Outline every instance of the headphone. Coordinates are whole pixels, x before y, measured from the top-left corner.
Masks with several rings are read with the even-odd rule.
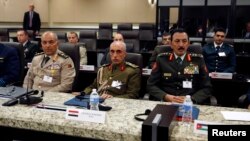
[[[151,112],[151,110],[147,109],[146,108],[145,113],[139,114],[137,114],[133,117],[137,120],[140,121],[144,121],[146,120],[139,117],[141,116],[147,115],[148,116]]]

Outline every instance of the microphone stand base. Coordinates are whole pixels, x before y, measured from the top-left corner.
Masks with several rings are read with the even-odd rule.
[[[19,104],[22,104],[31,105],[40,103],[43,99],[41,97],[37,97],[27,96],[29,97],[24,97],[19,99]]]

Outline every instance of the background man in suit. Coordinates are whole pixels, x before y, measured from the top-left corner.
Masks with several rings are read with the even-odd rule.
[[[127,54],[126,51],[126,45],[124,42],[118,41],[114,41],[110,46],[109,55],[110,53],[111,62],[110,64],[106,64],[104,65],[98,70],[97,77],[94,81],[89,87],[85,88],[84,92],[89,95],[94,88],[99,90],[102,98],[106,99],[107,98],[115,97],[128,98],[138,98],[139,94],[141,79],[141,72],[138,66],[128,62],[125,62],[125,58]]]
[[[162,53],[158,55],[156,60],[156,64],[153,68],[150,76],[147,83],[147,89],[150,95],[157,99],[157,100],[161,100],[171,102],[183,103],[185,95],[191,95],[192,101],[198,104],[205,104],[209,98],[211,94],[211,90],[212,86],[208,78],[208,74],[205,63],[201,54],[196,54],[187,52],[187,48],[189,47],[189,37],[187,33],[182,29],[175,29],[171,34],[171,47],[173,51],[165,53]]]
[[[203,54],[205,62],[209,72],[224,72],[233,73],[235,72],[236,62],[236,56],[234,50],[234,48],[228,44],[224,43],[225,38],[226,34],[224,29],[222,28],[216,28],[214,31],[214,38],[213,36],[214,41],[213,43],[209,43],[204,46],[203,49]]]
[[[35,12],[34,9],[35,8],[34,4],[30,4],[29,7],[29,11],[28,11],[24,13],[23,24],[23,29],[28,30],[32,30],[34,35],[38,35],[40,30],[41,22],[40,18],[39,13]]]
[[[28,71],[24,81],[23,87],[27,89],[27,85],[29,85],[28,88],[30,88],[38,90],[50,91],[61,92],[66,92],[71,91],[73,82],[75,77],[75,71],[74,64],[71,58],[63,53],[62,51],[58,50],[58,40],[57,36],[54,32],[46,31],[41,37],[41,41],[42,47],[44,52],[38,54],[33,58],[32,63]]]
[[[79,45],[80,59],[80,65],[87,65],[87,55],[86,51],[87,52],[85,47],[81,45],[80,47]],[[68,42],[73,44],[76,45],[77,45],[78,41],[79,41],[78,34],[75,32],[70,32],[67,34]]]
[[[3,44],[0,44],[0,87],[6,86],[8,84],[18,81],[20,69],[20,63],[17,50],[15,48],[11,47],[4,46]]]
[[[31,43],[31,41],[29,39],[28,32],[25,30],[20,30],[18,31],[17,32],[17,38],[19,43],[23,46],[24,50],[25,65],[27,65],[27,63],[30,63],[37,52],[40,52],[40,50],[37,44]]]

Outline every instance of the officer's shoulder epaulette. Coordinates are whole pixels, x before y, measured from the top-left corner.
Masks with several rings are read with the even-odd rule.
[[[44,55],[46,53],[43,52],[39,52],[41,53],[36,53],[35,56]]]
[[[128,62],[126,62],[126,66],[127,65],[133,68],[137,68],[140,67],[132,63]]]
[[[167,52],[163,52],[165,53],[161,53],[156,56],[158,57],[165,56],[169,56],[173,53]]]
[[[69,58],[69,56],[62,52],[59,52],[58,55],[63,58],[65,59]]]
[[[109,64],[104,64],[100,67],[105,67],[111,65]]]
[[[190,53],[191,57],[196,57],[203,58],[203,55],[201,54],[194,53]]]

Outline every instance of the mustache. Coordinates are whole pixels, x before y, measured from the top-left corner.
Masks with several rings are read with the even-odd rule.
[[[179,47],[178,50],[184,50],[186,48],[183,47]]]

